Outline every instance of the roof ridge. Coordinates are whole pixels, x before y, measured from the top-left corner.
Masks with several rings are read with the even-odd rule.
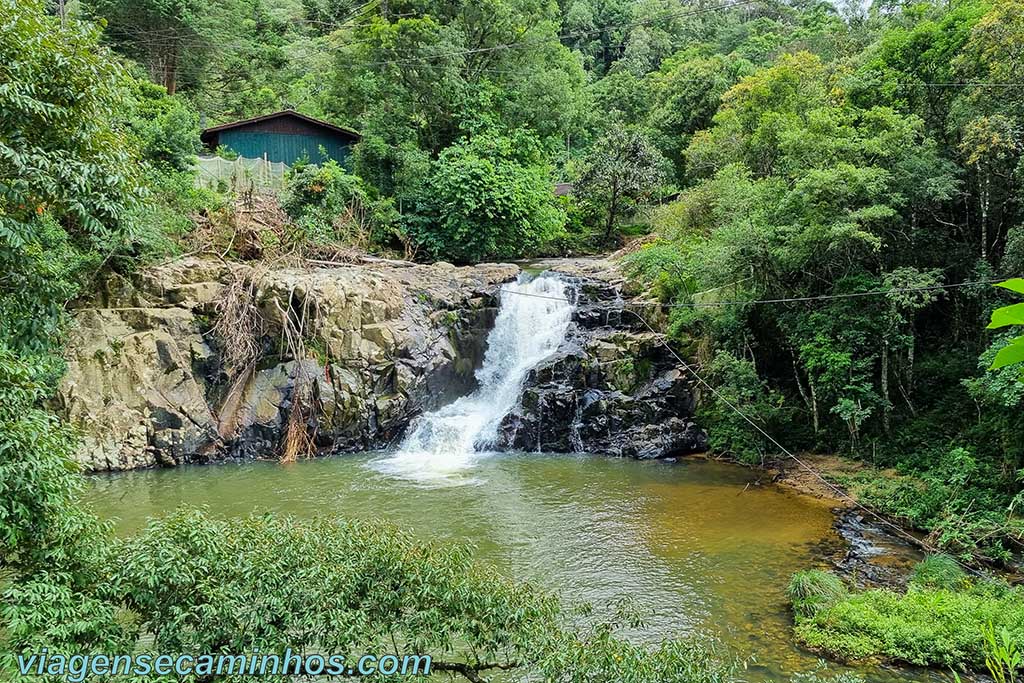
[[[292,116],[313,124],[322,126],[338,132],[361,138],[360,133],[351,129],[336,125],[301,113],[293,109],[284,109],[275,112],[258,116],[226,123],[204,129],[201,133],[204,135],[208,133],[219,132],[244,125],[255,123],[283,116]]]

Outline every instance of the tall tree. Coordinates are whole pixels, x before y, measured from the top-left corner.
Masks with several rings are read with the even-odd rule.
[[[600,211],[603,216],[603,240],[607,242],[617,221],[628,208],[635,208],[651,200],[667,178],[667,162],[650,140],[643,132],[630,129],[620,124],[615,126],[595,144],[591,152],[583,162],[576,189],[582,198]]]

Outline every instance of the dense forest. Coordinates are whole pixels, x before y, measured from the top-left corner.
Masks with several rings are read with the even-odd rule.
[[[1024,1],[1008,0],[871,4],[761,0],[693,4],[655,0],[218,0],[0,0],[0,589],[6,590],[0,634],[18,651],[36,646],[119,647],[135,636],[139,614],[160,625],[161,643],[177,651],[285,643],[293,636],[342,647],[399,633],[405,642],[449,648],[441,623],[480,649],[477,660],[450,665],[468,678],[515,663],[551,680],[663,681],[664,666],[687,667],[723,681],[731,674],[706,651],[671,643],[651,652],[616,639],[610,624],[584,634],[553,628],[565,620],[547,598],[475,568],[460,548],[435,554],[392,529],[320,527],[266,518],[228,524],[184,515],[157,522],[144,536],[121,542],[75,503],[79,477],[67,463],[76,437],[47,407],[61,373],[67,308],[109,272],[127,272],[185,253],[206,251],[237,259],[337,258],[352,249],[390,257],[463,262],[616,252],[636,291],[665,305],[644,309],[718,392],[701,395],[700,417],[716,453],[760,465],[780,454],[732,408],[733,404],[790,450],[842,454],[870,465],[842,481],[864,503],[915,529],[963,561],[1012,566],[1024,547],[1024,382],[1021,378],[1024,265]],[[202,127],[288,108],[356,130],[362,135],[348,166],[296,164],[280,198],[281,226],[240,240],[231,226],[239,197],[196,187],[193,166]],[[344,634],[307,607],[354,589],[343,578],[407,586],[404,604],[350,607],[364,630]],[[268,621],[260,641],[196,626],[195,618],[226,624],[262,594],[292,606],[292,618]],[[189,603],[188,576],[218,565],[237,595],[222,603]],[[309,555],[318,557],[315,594],[265,583],[264,572],[298,573]],[[362,576],[344,550],[357,546],[380,558],[379,576]],[[440,599],[427,622],[409,618],[409,604]],[[177,577],[155,566],[168,556],[182,567]],[[554,196],[555,182],[573,183],[571,195]],[[279,538],[283,553],[260,543]]]

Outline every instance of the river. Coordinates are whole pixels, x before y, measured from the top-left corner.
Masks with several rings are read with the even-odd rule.
[[[527,277],[506,289],[474,392],[413,422],[404,441],[390,452],[341,455],[283,465],[267,461],[130,472],[89,478],[88,500],[101,516],[116,520],[119,533],[138,531],[149,518],[183,505],[206,506],[216,515],[241,516],[267,510],[304,517],[323,515],[384,519],[408,528],[422,539],[470,542],[482,561],[494,563],[510,576],[535,582],[571,603],[589,602],[600,617],[622,598],[632,598],[646,617],[646,624],[628,635],[648,642],[678,636],[718,639],[747,664],[744,681],[788,681],[793,674],[815,668],[819,659],[793,645],[784,586],[795,571],[819,564],[843,543],[833,530],[833,516],[829,503],[758,482],[756,472],[726,464],[697,460],[639,461],[574,454],[495,453],[490,451],[500,420],[516,402],[527,372],[557,348],[573,315],[572,295],[560,279]],[[877,669],[868,671],[871,682],[927,680],[926,673]]]

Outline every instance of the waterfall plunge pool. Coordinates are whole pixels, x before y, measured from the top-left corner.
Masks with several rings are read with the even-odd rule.
[[[90,477],[87,499],[101,516],[116,520],[119,534],[140,530],[148,517],[164,514],[181,505],[206,506],[217,516],[244,516],[254,512],[273,511],[297,516],[334,515],[362,519],[385,519],[408,529],[422,539],[466,541],[476,545],[476,556],[516,578],[530,580],[561,595],[568,602],[589,601],[599,613],[618,598],[630,595],[647,615],[647,625],[632,636],[653,641],[674,636],[695,635],[719,638],[736,656],[753,659],[741,678],[751,682],[788,680],[796,672],[814,669],[818,659],[793,645],[784,590],[791,573],[820,562],[824,554],[842,545],[832,528],[830,504],[769,485],[755,486],[756,473],[733,465],[695,460],[676,463],[634,461],[574,454],[478,454],[462,483],[443,485],[382,473],[378,465],[392,454],[367,453],[326,457],[283,466],[273,462],[232,463],[130,472]],[[874,669],[864,671],[870,683],[929,680],[925,671]]]

